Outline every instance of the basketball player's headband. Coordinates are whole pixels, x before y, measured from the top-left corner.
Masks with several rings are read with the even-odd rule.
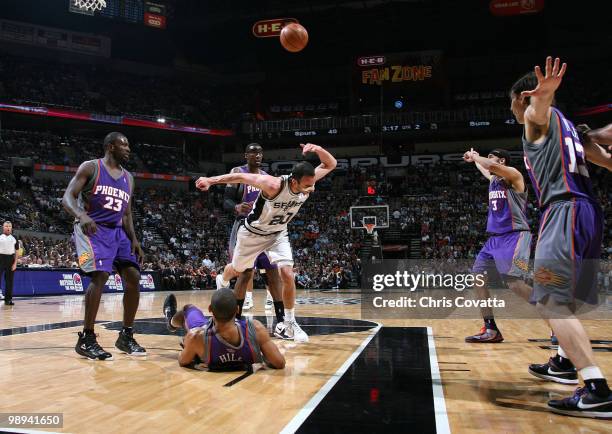
[[[509,152],[503,149],[494,149],[488,154],[493,155],[494,155],[499,158],[504,158],[505,160],[505,164],[509,166],[511,159],[511,157]]]

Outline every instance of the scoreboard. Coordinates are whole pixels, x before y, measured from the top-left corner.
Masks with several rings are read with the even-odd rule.
[[[134,23],[142,23],[144,18],[144,7],[143,0],[106,0],[106,7],[96,13],[100,16],[107,18],[116,19],[127,22]]]
[[[283,137],[288,138],[292,137],[299,138],[303,138],[311,136],[332,136],[355,135],[378,135],[383,134],[390,137],[396,135],[419,137],[418,136],[435,134],[439,132],[457,131],[461,131],[465,132],[474,129],[485,130],[493,128],[497,131],[515,131],[518,124],[514,118],[506,119],[476,120],[469,121],[419,122],[400,124],[384,124],[381,126],[372,126],[314,129],[286,130],[270,132],[253,131],[250,135],[254,138],[264,139],[279,138]]]

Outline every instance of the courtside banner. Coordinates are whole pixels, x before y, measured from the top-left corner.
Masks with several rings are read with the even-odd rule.
[[[26,269],[18,268],[14,277],[14,296],[56,295],[79,294],[84,294],[90,282],[90,278],[85,276],[81,276],[76,269]],[[159,273],[155,271],[148,271],[141,274],[140,287],[140,291],[155,291],[159,286]],[[113,273],[105,284],[104,293],[120,293],[124,291],[123,284],[120,275]]]

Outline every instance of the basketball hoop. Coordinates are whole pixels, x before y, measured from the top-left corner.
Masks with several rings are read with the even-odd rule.
[[[104,8],[106,8],[106,1],[104,0],[74,0],[74,4],[77,8],[85,10],[92,10],[90,11],[100,10]]]
[[[364,225],[363,225],[366,230],[367,234],[372,235],[375,227],[375,224],[371,223],[364,223]]]

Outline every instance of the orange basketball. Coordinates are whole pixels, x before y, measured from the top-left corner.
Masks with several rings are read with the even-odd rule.
[[[296,23],[290,23],[283,28],[280,34],[280,41],[282,45],[287,51],[294,52],[299,52],[307,45],[308,41],[308,33],[306,29],[301,25]]]

